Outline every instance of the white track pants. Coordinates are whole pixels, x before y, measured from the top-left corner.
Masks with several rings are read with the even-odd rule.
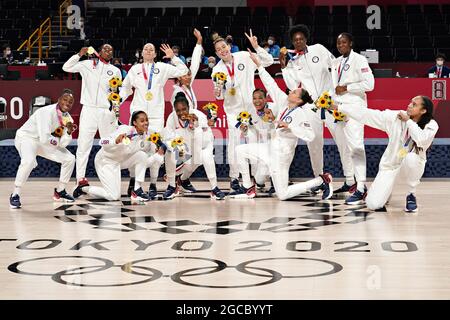
[[[322,177],[317,177],[311,180],[294,184],[289,187],[289,168],[294,155],[293,153],[287,154],[274,153],[271,149],[269,143],[257,144],[252,143],[244,145],[238,146],[236,150],[240,171],[242,175],[244,188],[249,188],[252,184],[249,171],[248,160],[259,161],[257,160],[264,161],[268,167],[273,183],[277,197],[281,200],[285,200],[296,196],[322,184],[323,182]]]
[[[16,137],[15,142],[15,146],[19,153],[21,160],[16,176],[15,183],[16,186],[21,187],[27,180],[31,172],[37,165],[36,156],[40,156],[50,160],[61,164],[60,182],[66,184],[68,183],[72,174],[75,164],[75,156],[70,151],[65,148],[52,146],[52,145],[43,144],[35,139],[23,137]]]
[[[182,169],[182,173],[181,180],[185,180],[190,178],[194,171],[201,165],[203,165],[206,174],[211,186],[211,190],[217,187],[217,182],[216,169],[213,151],[214,147],[213,145],[213,141],[210,141],[206,147],[201,150],[199,155],[197,159],[191,158]]]
[[[134,167],[136,175],[135,179],[139,182],[144,182],[147,156],[145,152],[140,151],[134,154],[124,161],[122,162],[118,162],[105,157],[101,149],[95,157],[95,169],[102,185],[102,187],[91,186],[87,188],[87,193],[93,196],[112,201],[121,199],[121,169],[124,169]]]
[[[400,167],[396,169],[388,170],[380,170],[375,179],[370,187],[365,201],[368,208],[373,210],[381,208],[385,205],[393,190],[396,179],[400,174],[407,184],[409,193],[415,193],[417,187],[424,172],[426,161],[422,160],[417,154],[410,152],[404,159]]]
[[[308,115],[310,123],[315,135],[314,139],[310,142],[307,143],[307,145],[309,152],[312,170],[315,177],[317,177],[321,174],[323,174],[323,148],[324,144],[323,131],[323,126],[325,123],[336,142],[335,130],[335,126],[334,119],[332,115],[326,111],[324,112],[325,120],[321,119],[321,112],[320,108],[317,112],[310,110],[315,105],[305,105],[306,113]],[[350,164],[343,164],[344,167]],[[343,169],[346,171],[347,168]]]
[[[101,138],[104,138],[110,135],[117,127],[117,122],[113,113],[107,109],[87,106],[83,106],[80,114],[79,133],[77,144],[78,144],[76,155],[76,173],[77,181],[85,177],[86,168],[96,132],[98,130]]]
[[[168,181],[170,185],[175,186],[175,176],[181,174],[181,179],[184,180],[189,179],[192,174],[199,166],[203,165],[208,179],[211,185],[211,189],[213,189],[217,186],[217,182],[216,169],[213,151],[214,147],[213,145],[213,141],[210,141],[205,147],[200,150],[197,156],[190,159],[184,164],[180,170],[176,171],[176,161],[174,153],[170,152],[166,152],[165,162]]]
[[[364,143],[364,125],[353,119],[350,119],[346,122],[339,122],[335,124],[334,136],[339,152],[342,166],[343,166],[344,175],[347,181],[353,181],[353,177],[355,177],[357,182],[363,185],[366,180],[366,157]]]
[[[228,162],[230,170],[229,171],[229,177],[232,179],[239,179],[239,164],[237,158],[236,151],[236,147],[240,145],[252,143],[258,143],[258,137],[256,131],[253,129],[249,129],[246,139],[241,139],[241,129],[233,127],[227,129],[228,136],[227,155]],[[252,169],[255,173],[257,171],[258,163],[252,161]]]

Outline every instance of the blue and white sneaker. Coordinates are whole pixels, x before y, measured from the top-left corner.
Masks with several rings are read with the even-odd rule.
[[[230,198],[239,199],[251,199],[256,197],[256,189],[255,185],[254,185],[247,189],[245,187],[241,186],[239,190],[231,192],[229,195]]]
[[[230,183],[230,189],[235,191],[239,191],[241,187],[239,183],[239,180],[237,179],[233,179]]]
[[[174,187],[170,185],[169,185],[163,195],[163,199],[166,200],[172,199],[179,194],[178,187]]]
[[[144,192],[142,188],[138,188],[140,189],[134,190],[132,191],[131,198],[132,201],[142,201],[144,202],[149,201],[149,197],[147,193]]]
[[[157,189],[156,184],[151,183],[149,189],[148,195],[150,199],[150,200],[154,200],[157,196]]]
[[[211,192],[211,198],[213,199],[220,200],[224,200],[225,198],[225,194],[216,186]]]
[[[10,198],[10,208],[12,209],[16,209],[21,208],[20,196],[18,194],[12,195],[11,193]]]
[[[322,175],[320,175],[323,181],[322,186],[321,184],[320,188],[323,192],[322,195],[322,200],[326,200],[331,198],[333,194],[332,177],[333,176],[329,173],[325,173]]]
[[[337,193],[346,193],[344,192],[354,193],[356,189],[356,183],[352,184],[354,185],[348,185],[345,181],[344,184],[338,189],[334,191],[335,195]]]
[[[59,192],[58,192],[56,188],[54,190],[53,200],[55,201],[62,202],[74,202],[75,200],[71,195],[67,194],[66,190],[65,189]]]
[[[407,196],[406,201],[406,206],[404,210],[406,212],[417,212],[417,206],[416,197],[414,196],[415,195],[411,193]]]
[[[197,192],[197,191],[193,185],[191,183],[189,179],[185,180],[181,180],[181,179],[180,175],[177,180],[177,183],[180,188],[181,186],[181,190],[184,192],[188,193],[192,193]]]
[[[360,190],[355,190],[355,192],[349,197],[345,200],[345,204],[350,205],[357,205],[364,204],[367,193],[367,189],[368,188],[364,187],[364,192],[358,191]]]

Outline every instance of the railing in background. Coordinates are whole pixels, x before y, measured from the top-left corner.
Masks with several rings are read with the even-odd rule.
[[[28,51],[29,57],[31,60],[32,50],[37,43],[38,49],[38,56],[39,62],[42,58],[43,48],[43,41],[42,39],[45,34],[48,33],[48,46],[46,46],[46,50],[45,54],[47,59],[49,52],[52,46],[51,18],[49,17],[29,36],[27,40],[26,40],[19,46],[18,51],[22,50],[26,45],[26,50]]]

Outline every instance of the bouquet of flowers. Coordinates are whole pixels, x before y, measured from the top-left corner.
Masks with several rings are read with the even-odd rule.
[[[64,127],[62,126],[60,126],[56,128],[54,132],[51,133],[52,136],[56,137],[61,138],[64,132]]]
[[[161,148],[161,146],[164,150],[166,149],[166,145],[162,142],[162,138],[160,134],[156,132],[154,133],[152,133],[147,139],[147,141],[151,141],[153,143],[159,148]]]
[[[227,81],[227,76],[225,73],[221,72],[217,72],[212,75],[212,77],[214,82],[217,87],[221,88],[225,88],[225,85]]]
[[[122,100],[118,92],[119,92],[119,88],[122,86],[122,82],[120,78],[118,77],[114,77],[109,80],[109,84],[110,88],[109,89],[110,92],[108,96],[108,99],[110,103],[110,110],[112,110],[115,114],[116,118],[119,118],[119,111]]]
[[[217,104],[213,103],[209,103],[202,107],[203,109],[203,110],[207,111],[207,118],[209,119],[213,119],[214,121],[214,123],[217,119],[218,108]]]
[[[333,116],[335,120],[335,123],[341,121],[345,121],[346,119],[346,115],[343,113],[337,110],[333,110]]]
[[[313,111],[317,112],[318,109],[325,109],[328,113],[332,114],[335,120],[335,122],[344,121],[346,117],[343,113],[333,109],[334,102],[328,92],[324,92],[315,102],[316,107],[312,109]]]
[[[324,92],[315,102],[316,107],[314,111],[317,111],[317,109],[321,109],[322,108],[328,110],[330,110],[334,102],[328,92]]]
[[[187,161],[192,157],[188,153],[188,149],[186,144],[184,141],[183,137],[175,137],[171,142],[171,147],[172,147],[176,157],[176,165],[178,166],[183,163]]]
[[[245,135],[247,133],[249,125],[253,125],[252,118],[252,117],[249,112],[245,111],[241,111],[237,117],[237,122],[235,126],[236,128],[240,128],[242,124],[245,127],[242,129]]]
[[[62,137],[62,136],[64,132],[64,128],[67,128],[67,132],[69,135],[74,131],[77,129],[77,125],[75,124],[73,119],[68,112],[62,114],[62,125],[55,129],[55,131],[51,134],[55,137]]]

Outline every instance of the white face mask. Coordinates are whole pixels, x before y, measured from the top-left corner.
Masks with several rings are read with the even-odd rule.
[[[274,41],[272,40],[268,40],[268,43],[271,47],[274,43]]]
[[[444,61],[442,60],[436,60],[436,64],[439,66],[442,66],[444,63]]]
[[[208,67],[212,69],[215,65],[214,63],[210,62],[209,64],[208,62]]]

